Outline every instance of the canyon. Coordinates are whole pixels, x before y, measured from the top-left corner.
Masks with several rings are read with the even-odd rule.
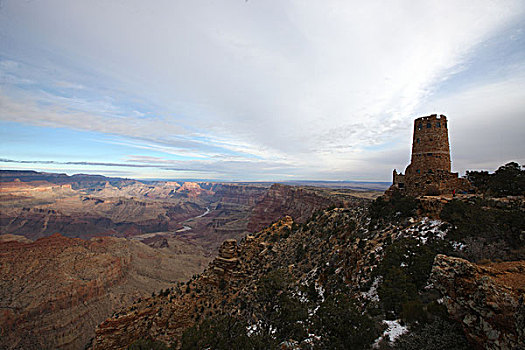
[[[0,295],[2,346],[8,348],[49,348],[80,349],[93,338],[95,327],[115,311],[187,279],[203,270],[224,240],[240,238],[288,214],[303,222],[316,211],[335,205],[356,205],[379,195],[380,191],[295,187],[286,185],[159,181],[146,183],[139,181],[88,175],[71,176],[32,172],[3,172],[0,184]]]
[[[255,231],[282,217],[283,213],[291,215],[299,222],[306,220],[315,211],[329,206],[355,204],[378,196],[377,184],[371,184],[372,190],[343,188],[337,189],[262,183],[225,183],[161,181],[147,182],[90,175],[68,175],[15,171],[1,171],[0,176],[0,234],[17,234],[32,240],[58,233],[64,236],[88,239],[96,236],[134,237],[171,236],[175,235],[193,240],[213,252],[226,238],[240,238],[245,233]]]
[[[25,238],[15,239],[0,242],[0,323],[2,330],[2,346],[9,348],[41,349],[52,348],[77,349],[82,347],[90,340],[92,330],[101,320],[109,316],[114,309],[122,307],[138,299],[143,298],[162,288],[166,288],[176,281],[183,280],[200,271],[208,260],[202,248],[183,240],[175,238],[169,240],[169,248],[157,249],[136,241],[112,237],[100,237],[87,240],[66,237],[56,234],[28,243]]]

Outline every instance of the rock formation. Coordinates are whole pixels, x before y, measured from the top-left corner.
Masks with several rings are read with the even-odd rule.
[[[234,204],[252,207],[259,202],[266,193],[268,189],[268,186],[259,186],[243,184],[214,184],[213,187],[215,193],[213,200],[215,202]]]
[[[93,191],[86,189],[73,190],[70,184],[55,184],[43,181],[23,182],[4,182],[0,185],[0,229],[2,234],[10,233],[25,236],[32,239],[48,236],[57,232],[67,236],[89,238],[98,235],[131,236],[143,233],[173,230],[179,227],[179,222],[198,215],[204,211],[206,201],[199,198],[190,199],[174,197],[170,194],[174,189],[167,182],[154,186],[147,186],[138,182],[129,183],[121,188],[113,186],[107,182],[103,188]]]
[[[170,247],[156,250],[136,241],[110,237],[86,240],[64,237],[57,234],[33,242],[10,240],[0,242],[0,349],[28,349],[47,348],[76,349],[83,348],[92,336],[95,326],[111,315],[114,310],[169,286],[175,281],[184,280],[201,269],[202,265],[207,261],[202,250],[192,245],[172,239]]]
[[[456,320],[461,323],[468,338],[480,349],[518,349],[523,347],[525,343],[525,261],[494,263],[486,266],[473,264],[466,260],[437,254],[432,272],[431,279],[434,285],[443,295],[445,305],[450,315]]]
[[[278,184],[273,184],[261,200],[254,208],[247,229],[251,232],[256,232],[286,215],[291,216],[297,223],[303,223],[312,216],[312,214],[319,210],[334,206],[344,207],[350,205],[362,204],[367,201],[352,196],[351,194],[344,196],[338,196],[333,194],[329,191],[323,191],[319,189],[307,188]]]
[[[18,235],[6,234],[4,235],[0,235],[0,242],[4,242],[15,241],[21,243],[31,243],[32,241],[23,236]]]
[[[208,195],[212,195],[215,193],[211,190],[203,189],[198,183],[192,182],[184,182],[175,192],[183,194],[189,198],[195,198],[200,196],[204,194]]]
[[[219,249],[219,256],[214,259],[210,265],[214,272],[219,275],[231,274],[239,264],[239,260],[237,256],[237,241],[234,239],[225,240]]]

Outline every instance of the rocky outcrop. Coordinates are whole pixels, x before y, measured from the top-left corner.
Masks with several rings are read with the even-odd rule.
[[[257,233],[247,235],[239,241],[229,240],[223,243],[217,256],[203,273],[182,284],[176,284],[167,293],[143,300],[120,311],[117,316],[108,319],[97,328],[94,349],[115,349],[124,348],[140,338],[154,339],[170,344],[176,343],[187,328],[203,320],[226,314],[235,316],[254,324],[260,319],[254,311],[259,305],[258,293],[261,289],[260,281],[277,270],[285,270],[294,285],[304,297],[315,303],[335,293],[344,285],[342,290],[364,307],[378,307],[379,299],[378,290],[381,278],[374,274],[387,252],[397,252],[404,257],[404,251],[398,251],[402,245],[392,247],[394,242],[410,241],[413,248],[444,240],[449,229],[442,221],[425,218],[407,220],[401,224],[389,224],[371,231],[363,207],[353,208],[340,208],[322,211],[303,224],[297,226],[289,215]],[[432,289],[432,295],[437,299],[437,293]],[[399,266],[407,266],[402,260]],[[309,309],[316,308],[314,303]],[[429,269],[432,261],[428,261]]]
[[[425,337],[425,328],[420,334],[421,321],[409,319],[403,311],[403,304],[410,305],[405,301],[396,301],[400,311],[393,310],[390,314],[380,314],[390,296],[396,297],[410,287],[415,293],[405,298],[419,303],[419,298],[426,300],[421,307],[421,315],[434,325],[441,322],[451,325],[452,339],[469,346],[463,332],[451,322],[444,309],[436,304],[440,297],[436,289],[442,292],[444,302],[451,316],[462,324],[470,342],[481,348],[517,349],[523,340],[523,262],[510,262],[480,266],[464,260],[439,255],[435,262],[432,278],[434,288],[427,282],[436,252],[449,251],[449,245],[459,245],[452,238],[452,226],[440,220],[414,217],[382,224],[372,224],[364,206],[351,207],[351,200],[345,208],[322,210],[300,225],[296,224],[291,217],[285,217],[259,232],[246,235],[244,239],[227,241],[220,247],[218,255],[203,273],[194,276],[185,283],[174,284],[168,291],[133,304],[99,325],[93,345],[94,349],[115,349],[124,348],[141,338],[156,340],[177,346],[185,329],[205,319],[215,319],[224,315],[232,315],[250,325],[255,325],[266,317],[260,307],[267,285],[281,279],[276,273],[283,271],[292,295],[301,295],[310,310],[316,310],[322,300],[339,292],[347,294],[365,312],[373,309],[376,317],[406,317],[413,337]],[[303,188],[290,189],[281,185],[274,185],[271,191],[257,206],[261,213],[278,214],[277,208],[301,208],[308,195],[323,197],[322,192]],[[394,279],[405,280],[399,288],[388,287]],[[445,339],[439,333],[441,328],[433,328],[435,339]],[[417,280],[409,281],[411,274],[417,275]],[[286,289],[278,285],[280,293]],[[316,203],[314,198],[309,204]]]
[[[440,196],[422,196],[418,198],[419,204],[419,213],[431,217],[438,218],[445,205],[453,199],[452,195],[446,196],[445,194]]]
[[[302,223],[311,217],[316,211],[333,206],[345,207],[350,198],[343,198],[329,194],[324,191],[307,188],[291,186],[280,184],[273,184],[266,194],[253,210],[248,227],[248,231],[255,232],[265,227],[286,215],[292,216],[295,222]]]
[[[146,244],[151,247],[156,248],[169,248],[169,243],[167,239],[166,238],[159,235],[155,235],[155,236],[142,239],[142,243]]]
[[[170,219],[164,215],[156,219],[152,218],[141,219],[140,213],[133,219],[133,212],[145,212],[138,202],[135,206],[130,202],[128,216],[121,221],[117,218],[105,217],[104,213],[98,213],[90,210],[90,205],[85,205],[85,212],[65,214],[61,211],[53,209],[35,208],[16,208],[3,210],[0,216],[0,221],[3,232],[23,235],[31,239],[38,239],[59,232],[64,235],[72,237],[88,238],[110,232],[116,236],[129,236],[144,233],[166,231],[170,228]],[[105,210],[112,211],[107,205]],[[200,212],[196,210],[190,213],[192,214]],[[189,213],[184,216],[187,217]]]
[[[36,192],[50,192],[67,191],[71,192],[72,188],[71,184],[56,184],[50,183],[46,181],[40,181],[22,182],[18,179],[11,182],[2,182],[0,188],[0,194],[2,195],[9,194],[22,196],[26,195],[30,195]]]
[[[219,250],[219,254],[210,264],[210,269],[215,277],[223,278],[226,276],[230,276],[236,272],[236,269],[239,265],[239,261],[237,247],[237,241],[234,239],[228,239],[220,246]]]
[[[466,334],[470,341],[481,349],[520,349],[525,343],[525,306],[524,302],[525,290],[525,261],[495,263],[488,265],[477,265],[462,259],[437,254],[433,267],[431,279],[435,287],[442,293],[445,305],[451,317],[461,323]]]
[[[4,242],[15,241],[21,243],[31,243],[32,241],[23,236],[18,235],[6,234],[4,235],[0,235],[0,242]]]

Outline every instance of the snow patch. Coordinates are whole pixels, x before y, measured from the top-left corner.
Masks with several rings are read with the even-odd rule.
[[[417,239],[423,244],[427,243],[428,239],[432,238],[439,239],[444,239],[447,234],[448,230],[442,230],[441,227],[444,222],[440,220],[430,219],[425,216],[419,223],[411,225],[410,227],[400,232],[400,237],[412,237]]]
[[[324,295],[325,291],[322,285],[318,284],[316,280],[315,285],[315,289],[319,296],[320,296],[321,300],[321,302],[324,302],[325,298]]]
[[[378,302],[380,301],[379,297],[377,293],[377,288],[382,278],[381,276],[375,278],[370,288],[367,292],[362,292],[361,294],[363,298],[368,300],[371,301]]]
[[[384,321],[384,323],[386,323],[388,327],[385,331],[383,335],[383,337],[384,337],[388,336],[390,341],[393,342],[400,336],[408,331],[408,327],[400,325],[400,320],[394,320],[392,321]]]
[[[452,242],[452,246],[454,250],[458,251],[462,251],[467,247],[464,243],[458,242]]]
[[[407,327],[401,325],[400,320],[395,320],[391,321],[385,320],[382,322],[388,326],[386,327],[388,327],[380,337],[374,342],[373,347],[373,348],[377,348],[378,347],[380,342],[384,339],[388,339],[391,343],[393,342],[400,336],[408,331]]]
[[[259,321],[256,323],[248,326],[246,330],[247,330],[247,335],[250,336],[251,336],[261,328],[261,321]]]
[[[309,298],[308,300],[306,293],[302,293],[301,291],[297,290],[295,294],[294,292],[294,296],[298,296],[301,303],[305,304],[309,302]]]

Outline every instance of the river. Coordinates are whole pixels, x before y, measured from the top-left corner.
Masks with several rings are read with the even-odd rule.
[[[210,211],[209,207],[207,207],[205,212],[199,215],[189,219],[188,219],[183,222],[187,222],[194,219],[203,217],[207,215]],[[189,231],[193,228],[187,225],[183,225],[183,228],[180,229],[175,231],[177,233]]]

